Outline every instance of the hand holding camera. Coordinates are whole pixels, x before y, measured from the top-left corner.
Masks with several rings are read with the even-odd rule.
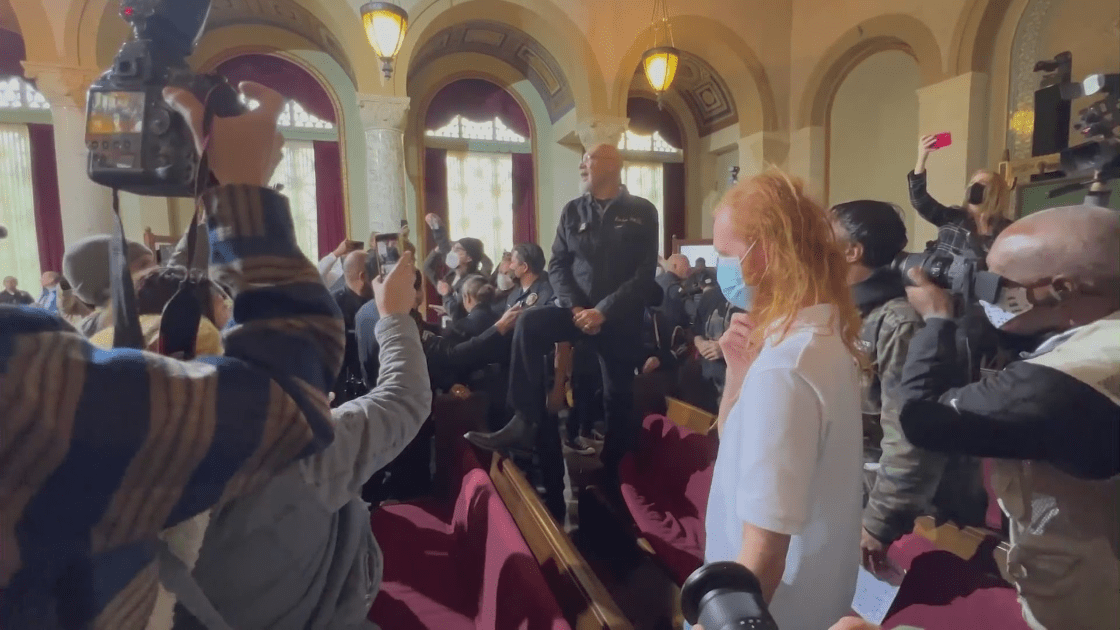
[[[919,141],[917,162],[914,171],[915,175],[924,172],[926,163],[930,154],[939,149],[951,145],[951,135],[947,132],[925,135],[921,137]]]
[[[954,311],[952,298],[949,292],[936,285],[919,267],[911,267],[907,273],[913,286],[907,286],[906,291],[908,299],[915,310],[925,319],[936,317],[952,319]]]
[[[257,109],[234,117],[214,117],[208,144],[203,132],[204,105],[191,93],[181,88],[169,87],[164,89],[164,97],[167,103],[187,121],[197,150],[201,154],[205,148],[209,153],[209,168],[222,185],[235,185],[239,184],[263,187],[267,185],[280,161],[284,140],[278,129],[278,118],[285,102],[284,98],[277,92],[257,83],[245,81],[238,86],[241,93],[261,104]]]

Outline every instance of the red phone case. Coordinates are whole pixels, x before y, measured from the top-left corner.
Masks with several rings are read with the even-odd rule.
[[[934,143],[931,148],[938,149],[950,146],[952,142],[951,133],[947,132],[936,134]]]

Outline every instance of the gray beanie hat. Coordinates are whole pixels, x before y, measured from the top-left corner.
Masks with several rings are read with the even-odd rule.
[[[63,274],[71,286],[75,295],[84,303],[98,307],[104,306],[110,301],[111,293],[109,251],[110,235],[102,234],[84,238],[66,249],[63,261]],[[134,241],[127,240],[127,257],[129,266],[144,256],[154,256],[148,247]]]

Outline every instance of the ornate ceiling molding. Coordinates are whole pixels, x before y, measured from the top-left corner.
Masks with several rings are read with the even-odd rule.
[[[207,24],[207,31],[213,31],[223,27],[250,24],[257,24],[278,27],[301,36],[318,46],[321,50],[331,56],[341,67],[354,84],[358,85],[355,73],[343,46],[331,31],[317,16],[292,0],[273,0],[263,1],[241,0],[213,0]]]
[[[484,20],[474,20],[460,23],[443,30],[431,37],[416,53],[410,67],[410,74],[417,74],[427,65],[439,58],[456,53],[478,53],[487,55],[505,62],[523,74],[539,93],[545,104],[552,122],[556,122],[574,108],[574,97],[568,81],[556,59],[538,42],[527,34],[508,24]]]
[[[739,119],[737,109],[729,87],[712,66],[699,57],[686,51],[682,51],[675,81],[670,90],[679,94],[690,110],[697,124],[699,135],[703,137],[737,123]],[[635,72],[635,81],[640,85],[648,85],[640,66]]]

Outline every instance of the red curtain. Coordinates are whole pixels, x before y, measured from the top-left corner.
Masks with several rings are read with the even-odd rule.
[[[344,195],[339,143],[331,141],[314,141],[314,150],[318,223],[318,246],[320,258],[334,250],[347,234],[347,228],[345,224]]]
[[[48,124],[28,124],[29,131],[35,216],[40,264],[43,271],[54,271],[61,272],[64,247],[58,177],[54,138],[53,126]]]
[[[502,122],[519,135],[531,138],[531,130],[527,116],[519,104],[509,92],[497,85],[481,79],[462,79],[445,86],[433,99],[428,108],[425,119],[426,129],[438,129],[444,127],[458,114],[476,122],[482,122],[498,117]]]
[[[665,225],[664,234],[663,255],[668,256],[672,250],[672,237],[685,238],[686,232],[685,168],[683,163],[665,163],[663,167],[663,209]]]
[[[633,97],[628,100],[627,107],[628,125],[629,129],[640,135],[649,135],[656,131],[660,132],[662,138],[667,143],[677,149],[683,149],[682,133],[678,123],[669,110],[659,108],[656,102],[647,98]]]
[[[288,98],[296,101],[310,113],[326,121],[333,123],[337,122],[337,115],[329,95],[322,85],[309,73],[298,65],[281,57],[265,54],[246,54],[229,59],[218,66],[216,72],[224,76],[235,86],[242,81],[250,80],[271,88]]]
[[[514,202],[513,215],[513,224],[514,244],[529,243],[536,243],[537,233],[535,203],[535,183],[533,158],[532,154],[517,153],[512,155],[513,198]]]
[[[424,207],[421,212],[423,216],[434,214],[442,219],[445,225],[448,218],[447,161],[447,153],[446,149],[426,148],[424,160]],[[421,218],[424,229],[426,247],[425,251],[430,252],[435,250],[436,244],[433,236],[425,221]],[[427,283],[427,296],[429,304],[441,304],[442,300],[433,285]],[[437,322],[439,318],[430,309],[426,315],[430,322]]]

